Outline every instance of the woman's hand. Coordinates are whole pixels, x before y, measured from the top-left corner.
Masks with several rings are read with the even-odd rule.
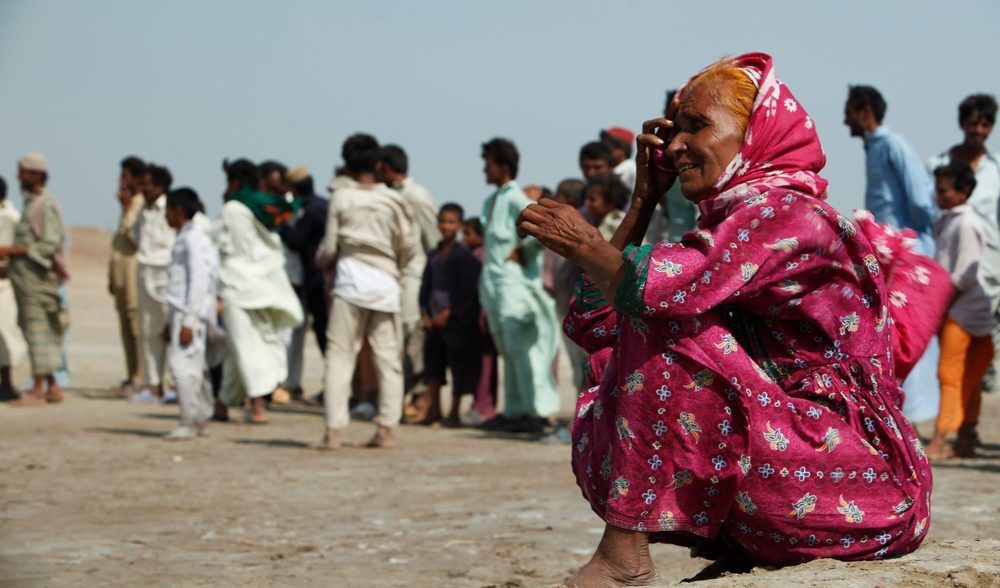
[[[585,255],[585,248],[596,241],[605,241],[598,230],[587,222],[576,209],[568,205],[560,204],[551,199],[543,199],[537,203],[529,205],[522,211],[517,220],[518,234],[522,238],[528,236],[537,238],[544,246],[568,260],[581,265],[580,261]]]
[[[654,161],[653,153],[655,149],[666,149],[672,134],[674,127],[673,121],[666,118],[659,118],[643,122],[643,132],[637,138],[636,169],[636,182],[633,196],[640,199],[656,203],[670,189],[677,177],[676,171],[672,169],[674,165],[668,160],[660,160],[661,165],[666,164],[671,169],[665,170],[658,166]],[[668,114],[672,115],[676,110],[676,101],[671,106]]]

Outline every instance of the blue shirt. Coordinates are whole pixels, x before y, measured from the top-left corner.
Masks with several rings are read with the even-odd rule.
[[[865,132],[866,166],[867,183],[865,197],[865,206],[873,215],[876,221],[897,228],[911,228],[918,234],[917,248],[925,255],[933,256],[935,251],[933,228],[938,213],[933,200],[933,183],[917,153],[900,135],[894,133],[884,124],[872,132]]]

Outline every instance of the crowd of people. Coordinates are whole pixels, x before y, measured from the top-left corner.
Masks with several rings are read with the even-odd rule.
[[[176,186],[169,168],[130,155],[121,161],[116,197],[122,213],[111,246],[107,284],[117,315],[126,373],[111,390],[137,403],[181,403],[181,426],[166,435],[170,439],[192,439],[205,432],[209,420],[227,421],[230,407],[246,407],[245,422],[266,424],[269,403],[318,400],[326,407],[326,430],[316,449],[336,448],[351,417],[377,421],[371,446],[392,446],[394,427],[402,421],[427,426],[479,426],[492,431],[539,433],[552,426],[560,406],[556,378],[560,344],[569,350],[576,390],[583,386],[584,353],[559,332],[580,269],[516,233],[515,220],[526,204],[544,197],[571,204],[610,238],[623,217],[635,176],[632,132],[615,126],[580,150],[581,179],[562,180],[555,193],[541,185],[517,186],[519,153],[513,142],[498,138],[483,144],[486,182],[496,188],[478,218],[451,202],[438,208],[428,191],[409,176],[407,152],[359,132],[342,144],[342,160],[328,186],[329,198],[318,195],[310,170],[274,162],[224,161],[224,204],[217,220],[210,220],[196,191]],[[0,342],[4,397],[14,405],[43,405],[63,398],[53,373],[62,367],[62,338],[68,327],[68,308],[59,292],[68,277],[62,243],[66,231],[56,199],[45,189],[49,165],[42,154],[29,153],[19,161],[18,177],[26,199],[25,218],[3,197],[0,242],[5,274],[1,294],[18,299],[7,307]],[[305,329],[310,326],[326,363],[323,388],[308,395],[301,386]],[[9,371],[29,349],[36,381],[31,393],[17,395]],[[440,394],[450,372],[453,397],[447,413]],[[18,281],[18,267],[34,272],[35,282]],[[499,365],[504,369],[502,397],[497,391]]]
[[[911,146],[884,124],[887,103],[873,86],[851,86],[845,105],[844,124],[865,143],[867,212],[850,219],[826,204],[825,158],[811,118],[775,76],[769,56],[751,53],[712,65],[667,98],[664,116],[645,123],[639,136],[620,126],[601,131],[578,152],[582,178],[519,187],[519,151],[511,141],[497,137],[481,145],[486,183],[495,188],[477,218],[453,202],[437,206],[427,190],[410,178],[406,151],[361,133],[347,137],[327,198],[317,194],[311,171],[275,162],[224,161],[224,204],[218,220],[209,220],[195,190],[175,187],[168,168],[131,156],[122,160],[118,194],[122,216],[112,242],[108,285],[119,317],[126,377],[115,389],[137,403],[179,401],[182,421],[168,439],[196,439],[211,420],[228,420],[230,407],[246,407],[247,423],[268,423],[268,405],[322,396],[326,422],[316,450],[339,449],[350,418],[372,418],[377,426],[366,447],[393,447],[397,425],[478,426],[490,431],[540,433],[560,410],[556,367],[560,346],[566,350],[580,396],[572,429],[573,465],[581,491],[608,525],[598,553],[576,580],[581,585],[655,578],[645,545],[652,540],[682,544],[733,569],[748,562],[778,564],[820,557],[869,558],[915,550],[929,525],[930,460],[974,456],[982,390],[991,388],[1000,290],[1000,155],[985,147],[998,111],[993,96],[971,94],[957,108],[963,141],[924,164]],[[11,404],[40,406],[63,399],[57,378],[69,316],[60,286],[66,281],[65,226],[56,198],[45,189],[49,164],[31,152],[18,161],[24,216],[14,210],[0,181],[0,388]],[[323,387],[310,396],[301,387],[304,335],[310,324],[326,363]],[[34,388],[16,395],[9,370],[28,352]],[[936,418],[935,433],[925,451],[909,422]],[[447,412],[440,394],[449,376],[453,397]]]

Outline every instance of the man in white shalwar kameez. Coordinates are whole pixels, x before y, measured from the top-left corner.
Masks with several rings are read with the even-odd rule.
[[[287,377],[287,357],[285,343],[279,335],[279,330],[299,326],[303,320],[302,306],[288,280],[284,267],[285,259],[282,243],[275,230],[291,212],[286,200],[257,191],[257,168],[246,159],[224,164],[228,183],[225,203],[220,217],[213,229],[213,239],[220,254],[219,289],[224,323],[227,333],[227,355],[223,365],[223,380],[219,400],[227,406],[241,405],[248,397],[250,402],[249,421],[255,423],[268,422],[264,396],[273,392]],[[275,211],[285,216],[274,217]]]
[[[168,268],[168,281],[166,296],[168,308],[169,368],[178,394],[180,407],[180,426],[164,436],[170,440],[184,440],[207,434],[206,426],[213,413],[213,395],[207,355],[208,334],[217,323],[216,298],[219,259],[218,253],[209,236],[193,219],[198,212],[200,202],[196,193],[189,188],[181,188],[168,194],[166,212],[168,222],[178,233],[172,253],[172,260]]]
[[[0,262],[0,402],[19,398],[11,380],[11,368],[21,363],[27,356],[27,346],[17,322],[17,306],[12,284],[6,274],[7,270],[6,262]],[[0,247],[11,246],[14,241],[14,233],[20,218],[20,213],[6,198],[7,185],[0,177]]]
[[[146,203],[133,227],[137,250],[136,257],[141,366],[143,379],[143,389],[131,398],[134,403],[154,403],[163,400],[162,378],[165,372],[167,356],[167,346],[161,337],[168,317],[165,295],[167,280],[167,267],[170,262],[176,233],[167,223],[165,214],[166,194],[172,183],[171,175],[166,168],[151,164],[147,168],[143,193]]]

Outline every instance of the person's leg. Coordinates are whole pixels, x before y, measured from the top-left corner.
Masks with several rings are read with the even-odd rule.
[[[368,331],[379,388],[378,416],[377,421],[378,426],[375,435],[365,446],[387,448],[393,445],[393,430],[401,421],[404,390],[404,385],[402,368],[403,340],[400,315],[372,311]]]
[[[938,370],[938,377],[941,383],[940,404],[933,437],[926,447],[926,455],[930,460],[947,458],[951,453],[945,448],[945,436],[957,432],[963,420],[962,389],[966,367],[966,359],[971,339],[957,323],[949,318],[945,318],[939,337],[941,349]]]
[[[297,392],[301,394],[301,382],[304,365],[304,344],[306,329],[306,325],[304,324],[293,329],[286,349],[288,358],[288,376],[282,384],[283,388],[293,394]]]
[[[324,295],[321,289],[317,289],[312,291],[307,292],[307,303],[308,311],[312,319],[311,323],[314,334],[322,355],[326,354],[328,316],[329,310],[326,304]]]
[[[590,588],[628,586],[644,586],[660,584],[659,578],[649,553],[649,545],[646,533],[622,529],[606,523],[605,531],[596,552],[588,564],[566,582],[568,588]]]
[[[440,388],[444,384],[447,366],[445,344],[441,332],[432,332],[427,334],[424,343],[423,355],[424,377],[426,385],[425,392],[416,398],[412,406],[413,411],[407,418],[407,422],[425,425],[433,425],[441,420]]]
[[[325,408],[325,433],[323,439],[313,447],[320,449],[332,449],[340,446],[340,430],[347,427],[350,420],[348,406],[354,369],[363,336],[363,310],[340,298],[336,298],[331,306],[327,330],[327,348],[325,370],[324,402]]]
[[[10,404],[17,406],[38,406],[46,403],[46,384],[55,391],[53,399],[61,399],[61,391],[51,374],[61,365],[61,336],[52,315],[46,309],[44,300],[33,300],[23,296],[18,296],[19,322],[28,345],[34,379],[31,391]]]
[[[13,390],[13,383],[11,377],[11,370],[10,366],[0,367],[0,390]]]
[[[125,302],[125,295],[124,288],[120,285],[112,286],[112,293],[114,298],[116,314],[117,314],[119,326],[119,333],[124,354],[126,373],[122,388],[126,388],[128,383],[134,383],[132,377],[138,370],[135,364],[137,357],[135,357],[135,347],[130,345],[129,337],[131,333],[127,306]]]
[[[143,387],[157,395],[161,382],[161,371],[165,345],[162,339],[162,303],[156,300],[149,292],[149,288],[153,287],[145,276],[147,272],[146,268],[140,267],[138,283],[138,319],[141,344],[141,369],[143,376]]]
[[[993,360],[994,354],[992,340],[989,336],[971,338],[966,357],[965,372],[962,383],[963,420],[958,432],[958,438],[955,445],[955,455],[961,457],[976,457],[975,451],[977,434],[976,429],[981,409],[982,392],[981,383],[986,370]]]
[[[461,426],[460,418],[462,398],[467,395],[474,397],[478,387],[482,365],[481,358],[482,344],[480,331],[477,324],[465,325],[456,324],[445,332],[445,341],[448,353],[448,364],[451,368],[452,378],[452,401],[448,416],[445,422],[446,426]]]
[[[169,368],[178,396],[181,428],[170,434],[171,438],[192,438],[196,435],[195,424],[201,419],[201,383],[204,359],[203,330],[196,330],[195,339],[187,347],[180,344],[180,331],[182,327],[181,316],[174,316],[170,326],[170,340]]]

